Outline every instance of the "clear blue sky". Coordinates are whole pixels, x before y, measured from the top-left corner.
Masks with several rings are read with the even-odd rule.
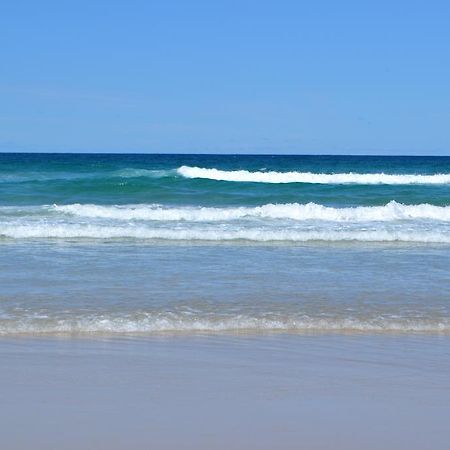
[[[260,1],[45,1],[2,0],[0,8],[0,151],[80,151],[258,153],[363,153],[450,154],[450,3],[445,1]]]

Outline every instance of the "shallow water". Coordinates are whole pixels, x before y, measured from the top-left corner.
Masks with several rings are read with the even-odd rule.
[[[1,245],[0,270],[1,299],[0,330],[1,335],[20,334],[100,334],[104,335],[207,332],[218,333],[330,332],[397,333],[420,332],[450,335],[450,285],[448,277],[449,258],[447,247],[423,245],[404,246],[380,244],[368,246],[343,244],[339,246],[321,245],[272,246],[264,245],[149,245],[98,243],[87,244],[50,242]]]

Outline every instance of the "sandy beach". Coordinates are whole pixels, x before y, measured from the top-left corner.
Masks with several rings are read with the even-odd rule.
[[[368,449],[444,449],[450,441],[448,415],[450,400],[450,338],[433,336],[295,336],[283,335],[261,336],[201,336],[134,339],[1,339],[0,399],[1,447],[6,450],[25,449],[191,449]]]

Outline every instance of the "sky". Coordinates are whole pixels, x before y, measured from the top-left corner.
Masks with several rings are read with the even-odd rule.
[[[363,1],[245,1],[113,1],[39,1],[3,0],[0,4],[0,151],[105,152],[376,154],[450,154],[450,1]]]

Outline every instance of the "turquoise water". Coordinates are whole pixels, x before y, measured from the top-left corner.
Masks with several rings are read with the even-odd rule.
[[[0,154],[0,334],[65,334],[244,333],[335,333],[450,333],[450,157],[435,157],[111,155]]]
[[[427,203],[438,205],[447,205],[450,194],[450,157],[368,157],[346,156],[241,156],[146,155],[0,154],[0,204],[6,206],[81,203],[106,204],[124,204],[157,203],[172,205],[200,205],[205,206],[260,205],[268,203],[314,202],[329,206],[383,205],[392,200],[408,204]],[[332,173],[423,175],[447,174],[447,182],[435,184],[402,184],[382,184],[372,185],[356,183],[345,184],[221,182],[208,178],[187,178],[176,171],[182,166],[220,169],[224,171],[246,170],[253,172],[310,172],[314,174]]]

